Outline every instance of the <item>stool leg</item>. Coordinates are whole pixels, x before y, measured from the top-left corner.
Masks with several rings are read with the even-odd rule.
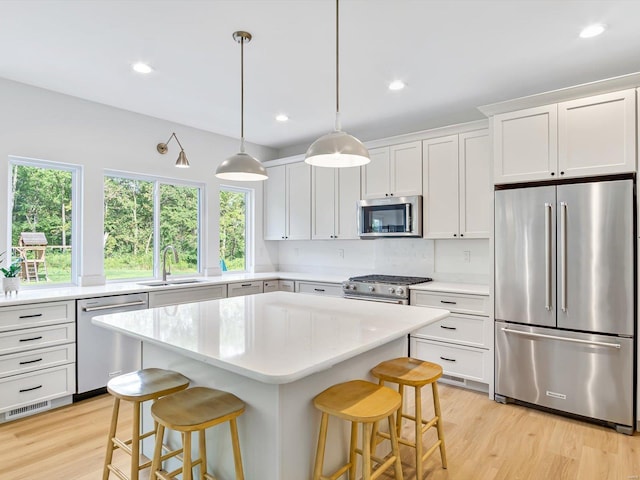
[[[396,458],[394,464],[395,476],[396,480],[403,480],[402,468],[399,449],[398,442],[398,437],[394,428],[394,421],[393,416],[388,416],[388,423],[391,441],[392,453]]]
[[[236,476],[236,480],[244,480],[244,476],[242,463],[240,446],[239,441],[236,418],[232,418],[230,421],[230,425],[234,457],[234,461]]]
[[[441,459],[444,470],[447,468],[446,452],[444,434],[442,423],[442,418],[439,399],[439,395],[437,386],[437,382],[433,382],[432,387],[434,406],[435,413],[438,418],[436,426],[437,426],[437,430],[438,438],[440,441],[440,447]]]
[[[399,409],[396,416],[396,427],[397,435],[401,437],[401,432],[403,416],[404,398],[404,384],[398,384],[398,392],[401,397],[401,401]]]
[[[349,461],[350,465],[349,470],[349,480],[356,480],[357,462],[357,454],[356,454],[358,438],[358,431],[356,422],[351,422],[351,431],[350,444]]]
[[[161,463],[162,447],[165,427],[161,424],[157,424],[157,428],[155,436],[155,441],[154,452],[152,460],[152,464],[150,470],[150,475],[149,480],[156,480],[156,472],[160,470],[162,466]]]
[[[371,480],[371,430],[372,424],[366,423],[362,423],[363,436],[362,447],[362,455],[363,459],[362,466],[362,480]]]
[[[114,447],[113,440],[115,436],[117,427],[117,423],[119,412],[120,399],[115,397],[114,398],[114,402],[112,414],[112,418],[110,427],[109,432],[107,449],[104,466],[103,473],[103,480],[108,480],[110,473],[108,466],[111,464],[112,460]]]
[[[140,420],[141,402],[134,402],[133,417],[133,427],[131,449],[131,473],[130,480],[138,480],[139,476],[140,443]]]
[[[199,456],[201,460],[200,469],[200,480],[205,480],[205,475],[207,471],[206,445],[205,434],[205,430],[201,430],[198,432],[199,440]]]
[[[324,458],[326,442],[328,421],[328,414],[323,412],[322,415],[317,449],[314,469],[313,480],[320,480],[322,473],[322,469]]]
[[[423,480],[423,453],[422,430],[423,423],[422,420],[421,387],[414,387],[415,393],[415,439],[416,461],[416,480]]]
[[[183,480],[193,480],[192,471],[193,465],[192,467],[191,440],[191,432],[182,432],[183,442]]]

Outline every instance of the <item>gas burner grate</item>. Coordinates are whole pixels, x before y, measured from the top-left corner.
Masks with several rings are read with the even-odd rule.
[[[427,277],[412,277],[406,276],[384,275],[377,275],[372,275],[357,276],[349,278],[349,281],[355,282],[372,283],[382,283],[396,285],[410,285],[432,281],[432,279]]]

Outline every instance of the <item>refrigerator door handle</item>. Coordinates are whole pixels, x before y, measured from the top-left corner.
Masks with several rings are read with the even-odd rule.
[[[622,345],[614,343],[601,342],[577,339],[559,336],[547,335],[531,332],[522,331],[518,330],[512,330],[504,327],[500,329],[506,333],[512,333],[518,335],[525,336],[548,339],[564,341],[572,343],[577,343],[598,346],[620,349]]]
[[[545,307],[549,312],[552,308],[551,301],[551,289],[552,281],[551,277],[552,267],[552,260],[551,256],[552,244],[551,228],[553,211],[553,206],[549,203],[545,203]]]
[[[561,232],[560,243],[561,259],[560,263],[561,273],[561,310],[566,313],[567,309],[567,211],[568,207],[566,202],[561,202],[560,205],[561,223],[560,228]]]

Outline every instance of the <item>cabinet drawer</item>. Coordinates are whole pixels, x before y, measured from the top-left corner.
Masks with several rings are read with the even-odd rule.
[[[279,284],[277,280],[271,280],[267,281],[263,281],[263,292],[265,293],[269,292],[278,291],[279,289]]]
[[[279,289],[280,291],[293,292],[295,291],[295,282],[292,280],[279,280],[278,283]]]
[[[54,399],[75,393],[75,363],[62,366],[55,367],[6,378],[0,380],[0,389],[3,393],[0,397],[0,412],[10,410],[27,404]]]
[[[75,362],[76,355],[74,343],[53,347],[43,348],[30,351],[0,356],[0,378],[24,373],[41,369]]]
[[[47,326],[8,332],[0,334],[0,354],[4,354],[27,351],[42,347],[46,347],[75,342],[75,323],[66,323],[66,324]]]
[[[39,326],[70,322],[75,320],[75,302],[66,302],[44,303],[39,304],[5,307],[0,308],[0,331],[6,331]]]
[[[149,293],[149,307],[152,308],[162,306],[202,301],[213,300],[222,298],[226,298],[226,285],[215,285],[217,286],[197,287],[192,287],[180,289]]]
[[[321,295],[338,296],[342,296],[343,293],[341,284],[320,283],[312,282],[296,282],[296,292],[303,293],[308,293]]]
[[[410,304],[414,306],[424,306],[447,309],[452,312],[472,314],[485,316],[489,316],[489,297],[484,295],[475,295],[451,293],[445,293],[411,290],[410,297]]]
[[[470,347],[457,346],[424,340],[413,337],[411,339],[411,357],[435,363],[441,365],[445,374],[486,383],[489,383],[492,372],[490,369],[490,356],[489,351],[477,349]]]
[[[412,335],[437,340],[462,344],[484,348],[489,348],[489,337],[492,333],[489,318],[481,316],[458,314],[451,314],[450,316],[420,329],[412,333]]]
[[[232,297],[248,295],[252,294],[263,293],[263,281],[255,281],[257,282],[252,282],[232,283],[228,284],[228,297]]]

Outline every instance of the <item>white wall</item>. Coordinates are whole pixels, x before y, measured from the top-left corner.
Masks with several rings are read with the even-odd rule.
[[[439,281],[488,284],[489,278],[489,239],[430,240],[406,238],[399,239],[299,241],[265,242],[279,244],[279,270],[286,271],[332,273],[348,276],[372,273],[417,276],[427,276]],[[468,252],[468,263],[465,258],[465,252]]]
[[[7,251],[7,209],[8,161],[10,156],[56,161],[84,166],[81,285],[104,284],[102,243],[103,233],[103,202],[102,198],[104,169],[117,170],[206,183],[206,207],[202,257],[205,273],[212,276],[219,273],[218,191],[220,182],[213,176],[218,163],[239,150],[239,140],[215,134],[11,81],[0,78],[0,185],[4,186],[0,191],[0,251]],[[273,270],[277,264],[278,246],[262,240],[262,182],[249,182],[236,185],[255,188],[255,271]],[[165,155],[157,154],[156,143],[166,142],[174,130],[180,139],[191,165],[190,169],[178,169],[173,166],[180,150],[174,140],[169,145],[169,152]],[[248,144],[247,151],[261,160],[273,159],[276,152],[269,148]]]

